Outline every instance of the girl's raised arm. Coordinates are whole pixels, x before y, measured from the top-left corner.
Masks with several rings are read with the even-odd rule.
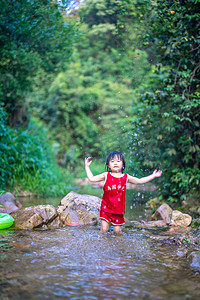
[[[162,171],[160,170],[157,171],[156,169],[151,175],[145,177],[139,178],[134,177],[130,175],[128,175],[128,182],[135,184],[143,184],[148,182],[152,180],[157,177],[160,177],[162,175]]]
[[[106,172],[99,174],[95,176],[92,173],[90,169],[90,164],[93,162],[89,160],[92,158],[90,157],[86,158],[85,159],[85,168],[87,176],[87,177],[89,180],[89,181],[93,182],[97,182],[105,180],[106,176]]]

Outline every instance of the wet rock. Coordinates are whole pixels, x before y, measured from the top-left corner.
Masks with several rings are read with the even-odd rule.
[[[57,209],[58,214],[61,215],[66,209],[70,209],[72,212],[76,212],[77,216],[81,225],[82,221],[84,225],[94,225],[98,223],[100,210],[101,199],[95,196],[87,195],[83,195],[73,192],[71,192],[65,196],[61,201],[60,204]]]
[[[163,220],[167,223],[166,224],[174,226],[181,226],[185,227],[190,226],[191,222],[192,222],[192,218],[190,215],[186,214],[183,213],[177,210],[172,210],[168,204],[164,203],[158,208],[152,216],[152,220]]]
[[[59,215],[60,219],[62,223],[62,225],[67,225],[71,226],[80,225],[84,225],[84,224],[83,220],[79,218],[77,213],[76,212],[71,210],[72,209],[65,208]]]
[[[163,236],[150,237],[153,239],[163,244],[182,245],[184,246],[186,250],[182,251],[184,256],[186,252],[187,254],[187,248],[190,246],[195,247],[195,250],[199,251],[200,250],[199,243],[199,237],[194,234],[194,232],[191,232],[191,228],[187,227],[188,228],[178,228],[183,230],[179,231],[178,229],[178,231],[171,233],[170,230],[163,232]],[[179,233],[183,232],[184,229],[185,231],[185,232],[181,234]],[[176,253],[178,254],[176,255],[180,254],[181,257],[181,253]]]
[[[196,271],[200,271],[200,253],[198,252],[192,252],[188,257],[189,262],[192,269],[194,269]]]
[[[35,214],[34,210],[33,210],[29,208],[27,209],[21,209],[16,212],[17,213],[12,213],[12,215],[15,221],[14,222],[13,227],[20,229],[31,229],[35,227],[37,227],[43,223],[43,220],[41,216],[37,214]]]
[[[166,224],[170,224],[172,213],[173,210],[172,210],[168,204],[165,203],[161,205],[155,212],[152,216],[152,220],[162,220],[166,222]]]
[[[57,212],[54,206],[50,205],[37,205],[39,206],[35,206],[34,209],[35,213],[38,213],[42,218],[44,223],[48,223],[52,221],[57,215]]]
[[[174,210],[172,213],[171,221],[170,224],[174,226],[183,226],[185,227],[190,226],[190,225],[192,221],[192,217],[190,215],[186,214],[183,213],[177,210]]]
[[[176,254],[178,257],[186,257],[187,253],[188,253],[188,249],[182,246],[181,246],[177,249]]]
[[[179,235],[186,234],[190,233],[191,229],[191,227],[180,227],[174,226],[173,228],[173,226],[169,228],[170,229],[165,232],[166,234],[175,235]]]
[[[2,194],[0,197],[0,202],[2,205],[0,208],[0,212],[3,213],[10,213],[15,211],[22,207],[21,203],[15,199],[15,198],[12,193],[7,192],[7,193]]]
[[[97,197],[88,195],[81,195],[74,192],[71,192],[62,199],[60,204],[57,209],[51,205],[40,205],[17,210],[11,213],[14,219],[14,227],[20,229],[27,229],[40,228],[44,229],[57,228],[67,225],[73,226],[78,225],[94,225],[98,224],[99,220],[99,216],[101,199]]]
[[[29,248],[30,246],[30,244],[26,244],[20,243],[15,242],[13,245],[13,248],[24,249],[25,248]]]
[[[68,193],[61,201],[59,205],[60,206],[64,206],[69,208],[78,209],[82,207],[85,209],[90,210],[98,210],[99,212],[101,201],[101,199],[95,196],[89,195],[83,194],[85,195],[79,194],[78,193],[71,191],[73,192]]]
[[[100,214],[98,210],[96,211],[85,211],[81,209],[76,211],[78,212],[77,213],[80,219],[83,221],[84,225],[96,225],[100,223]]]
[[[155,240],[163,244],[177,245],[181,245],[182,243],[182,239],[181,241],[180,237],[159,236],[150,236],[150,238]]]
[[[132,223],[136,226],[134,227],[141,228],[147,228],[147,229],[149,228],[164,227],[166,226],[166,222],[162,220],[154,221],[143,221],[143,220],[139,222],[137,221],[130,221],[130,223]]]
[[[12,215],[14,219],[14,227],[20,229],[33,229],[48,223],[52,221],[57,215],[57,213],[56,208],[51,205],[40,205],[33,207],[29,207],[22,209],[20,209],[12,213]]]
[[[59,228],[63,226],[63,223],[60,219],[59,215],[57,215],[50,223],[46,224],[45,224],[41,227],[44,229],[52,229]]]

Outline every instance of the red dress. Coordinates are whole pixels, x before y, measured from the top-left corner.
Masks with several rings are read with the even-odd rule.
[[[114,214],[124,214],[125,212],[125,196],[126,190],[127,174],[125,174],[121,177],[119,178],[112,176],[108,171],[106,181],[104,185],[104,193],[102,199],[101,207],[101,211]]]

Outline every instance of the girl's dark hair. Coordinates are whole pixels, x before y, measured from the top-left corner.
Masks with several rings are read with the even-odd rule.
[[[106,160],[107,172],[110,172],[110,168],[108,167],[110,160],[115,159],[113,158],[117,156],[123,163],[122,172],[122,174],[125,168],[125,159],[122,153],[117,151],[113,151],[115,152],[111,152],[108,156]]]

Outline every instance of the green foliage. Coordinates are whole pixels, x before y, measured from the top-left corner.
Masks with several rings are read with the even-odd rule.
[[[48,83],[52,80],[52,76],[65,68],[66,64],[70,57],[72,52],[72,46],[75,32],[73,24],[65,21],[61,12],[61,8],[57,2],[49,0],[19,1],[8,1],[2,0],[0,6],[1,15],[0,22],[0,54],[1,58],[0,63],[0,102],[3,106],[8,114],[9,120],[9,125],[14,126],[28,120],[28,104],[26,98],[27,94],[37,82],[44,85]],[[36,75],[38,76],[36,81]]]
[[[122,9],[128,1],[87,1],[80,7],[79,12],[81,21],[80,30],[80,40],[77,40],[72,62],[69,66],[68,70],[59,74],[46,91],[42,89],[38,89],[31,99],[32,106],[35,114],[43,120],[52,133],[52,139],[55,140],[58,146],[58,155],[60,163],[65,166],[72,167],[77,163],[79,158],[83,159],[84,155],[91,155],[95,157],[105,157],[105,154],[116,149],[123,151],[128,149],[123,144],[123,136],[124,132],[123,121],[131,115],[132,100],[135,94],[133,89],[142,83],[150,68],[147,62],[147,56],[145,52],[136,48],[134,44],[130,44],[134,37],[129,38],[127,49],[123,48],[123,36],[119,26],[120,21],[123,17],[123,29],[125,25],[125,14],[122,14]],[[130,9],[125,11],[130,18]]]
[[[103,157],[114,149],[129,152],[124,144],[128,140],[124,139],[124,122],[132,115],[132,102],[135,96],[134,88],[140,85],[151,68],[147,62],[147,54],[143,51],[136,48],[136,34],[132,34],[137,22],[134,18],[132,26],[128,19],[139,14],[140,4],[138,1],[106,1],[87,1],[80,7],[79,12],[82,22],[80,29],[82,33],[82,39],[77,45],[77,49],[80,60],[82,73],[88,77],[92,78],[91,82],[96,82],[100,83],[101,95],[101,100],[98,111],[99,118],[95,122],[99,125],[101,134],[99,143],[100,147],[96,149],[96,156]],[[138,4],[139,8],[136,14],[134,4]]]
[[[106,171],[106,169],[107,171],[105,162],[106,160],[106,153],[102,159],[95,158],[97,156],[91,157],[92,163],[90,167],[92,172],[94,175],[102,173]],[[80,163],[75,167],[74,172],[75,177],[78,178],[86,178],[86,174],[84,164],[84,160],[78,162]]]
[[[147,135],[155,136],[155,147],[161,151],[151,158],[154,162],[159,156],[166,178],[165,191],[169,197],[174,201],[186,199],[187,195],[199,190],[199,174],[200,153],[199,146],[200,142],[199,137],[199,109],[200,105],[199,96],[199,58],[200,54],[199,41],[199,24],[198,1],[166,1],[152,1],[147,7],[144,16],[144,21],[146,25],[146,32],[143,36],[143,45],[148,46],[147,51],[149,52],[154,51],[157,55],[157,78],[151,87],[147,85],[145,100],[148,98],[147,115],[152,116],[152,112],[158,112],[145,121],[152,127],[147,131]],[[166,74],[163,79],[163,69]]]
[[[90,155],[104,162],[105,158],[110,151],[119,150],[126,156],[127,170],[137,176],[144,176],[154,169],[162,168],[163,172],[161,180],[163,184],[162,193],[169,201],[174,202],[187,199],[188,195],[199,191],[200,135],[200,127],[199,110],[200,106],[199,65],[200,50],[199,43],[199,24],[198,1],[194,0],[189,1],[105,0],[86,0],[73,15],[66,16],[60,5],[53,1],[36,1],[2,2],[0,23],[1,57],[0,102],[3,107],[0,112],[0,136],[2,140],[0,153],[3,160],[1,176],[2,188],[9,182],[14,186],[17,182],[33,191],[35,187],[41,192],[49,190],[53,194],[57,193],[57,177],[62,183],[62,176],[56,165],[52,152],[56,155],[59,164],[67,168],[68,175],[72,170],[80,175],[84,156]],[[15,130],[7,126],[19,124],[25,120],[27,128]],[[37,121],[37,125],[28,122],[29,116],[34,116]],[[46,138],[52,143],[50,150]],[[93,172],[100,172],[99,166]],[[9,114],[6,120],[5,110]],[[47,128],[45,133],[42,127]]]
[[[90,83],[91,78],[82,74],[80,65],[78,62],[73,64],[73,68],[64,73],[60,73],[48,89],[48,97],[44,102],[39,90],[36,97],[32,100],[34,106],[36,106],[35,112],[48,126],[51,131],[52,135],[51,139],[57,141],[58,145],[58,156],[61,164],[70,166],[74,164],[78,157],[80,157],[84,150],[92,154],[99,145],[98,143],[97,136],[99,133],[99,128],[95,122],[98,117],[99,104],[102,96],[101,85],[95,82],[94,84]]]
[[[194,226],[199,227],[200,225],[200,223],[197,221],[195,221],[193,225]]]
[[[1,140],[0,147],[0,189],[13,188],[20,188],[23,190],[28,190],[32,192],[36,192],[41,195],[61,195],[66,194],[66,185],[70,184],[71,180],[69,177],[68,182],[65,181],[68,175],[60,170],[57,165],[51,149],[45,138],[46,134],[42,128],[31,122],[26,130],[21,129],[17,130],[12,129],[5,124],[5,114],[1,107],[0,114],[1,114],[0,121],[0,136]]]
[[[0,157],[1,161],[0,168],[0,183],[1,189],[20,187],[40,194],[53,195],[66,193],[66,186],[65,179],[68,174],[58,168],[54,154],[45,138],[49,134],[42,129],[43,125],[39,127],[29,120],[32,114],[30,110],[29,101],[30,94],[35,91],[36,86],[44,92],[59,72],[66,70],[68,62],[72,54],[73,42],[76,39],[75,22],[66,16],[65,9],[69,1],[62,1],[62,6],[57,2],[48,0],[18,1],[12,1],[8,2],[3,0],[0,5],[1,12],[0,25],[0,126]]]

